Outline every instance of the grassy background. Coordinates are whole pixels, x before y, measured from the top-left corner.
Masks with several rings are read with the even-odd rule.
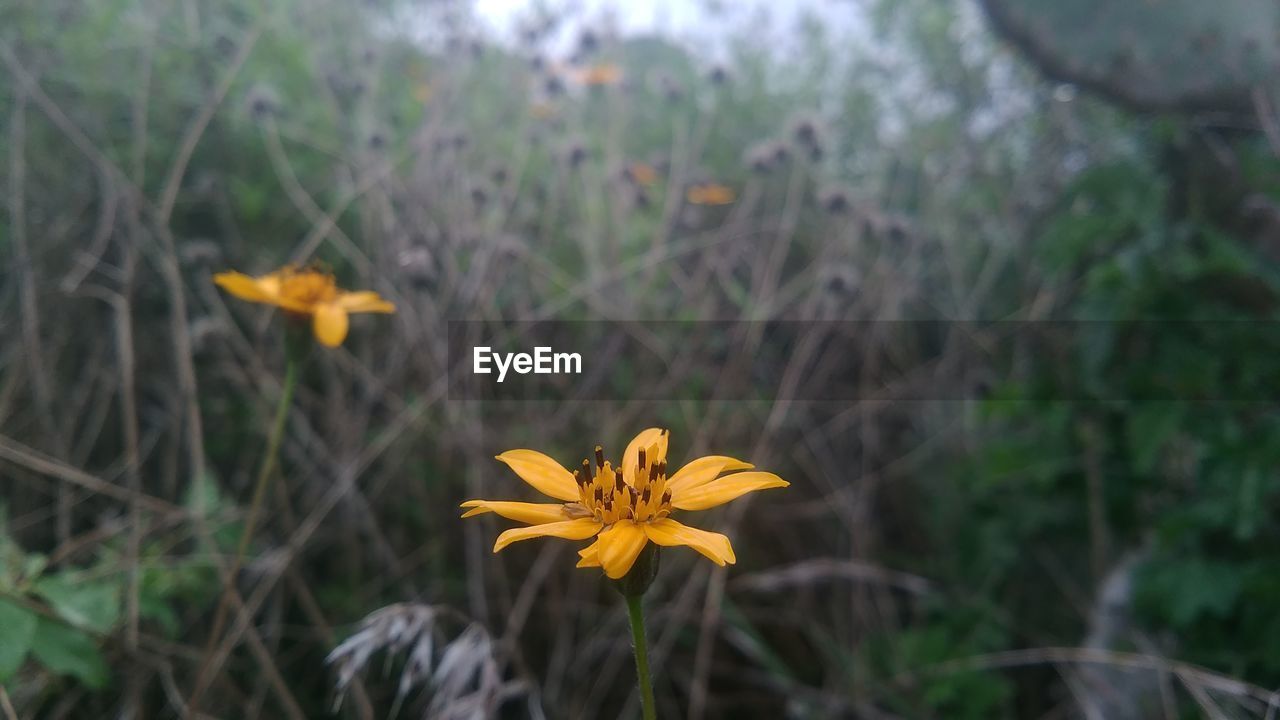
[[[1255,129],[1212,127],[1199,118],[1134,116],[1041,78],[990,34],[976,6],[916,0],[862,3],[874,41],[814,20],[760,34],[751,10],[727,9],[727,56],[713,60],[667,37],[616,37],[593,17],[547,14],[513,46],[490,41],[461,4],[389,1],[0,3],[0,177],[7,217],[0,227],[0,489],[0,676],[17,717],[182,717],[209,657],[208,630],[240,529],[284,365],[280,317],[221,295],[210,275],[229,268],[261,273],[288,262],[325,262],[346,287],[375,289],[398,304],[396,316],[357,316],[345,346],[307,358],[282,451],[282,468],[237,587],[252,621],[211,674],[197,709],[217,717],[321,717],[332,709],[336,676],[323,659],[368,613],[397,602],[430,605],[442,674],[409,669],[416,688],[397,701],[404,652],[376,658],[336,711],[342,716],[523,717],[637,716],[623,608],[596,573],[572,569],[572,545],[548,540],[488,553],[501,522],[457,520],[461,499],[521,497],[524,488],[492,455],[531,446],[571,464],[600,442],[615,452],[641,427],[670,426],[673,462],[715,452],[747,458],[793,484],[698,518],[732,537],[740,562],[726,572],[683,551],[669,551],[649,600],[661,717],[1271,717],[1268,689],[1280,685],[1278,418],[1271,400],[1280,363],[1268,324],[1276,310],[1277,153]],[[492,405],[447,401],[446,322],[460,320],[1090,320],[1052,349],[1002,346],[987,368],[957,368],[870,337],[864,361],[919,365],[909,384],[844,404],[777,403],[738,379],[707,393],[708,368],[685,368],[661,380],[689,401]],[[776,370],[816,395],[821,379],[802,372],[848,342],[778,357]],[[562,79],[573,65],[618,64],[622,83],[586,88]],[[735,189],[736,203],[713,207],[684,202],[688,185],[711,180]],[[659,181],[641,188],[624,171],[634,161],[653,164]],[[972,400],[910,403],[933,392]]]

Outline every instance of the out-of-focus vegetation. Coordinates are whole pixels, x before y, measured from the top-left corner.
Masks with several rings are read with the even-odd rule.
[[[779,471],[793,487],[713,516],[738,549],[739,565],[724,571],[670,550],[650,599],[660,717],[1271,717],[1280,680],[1279,431],[1273,393],[1280,185],[1274,87],[1235,88],[1224,116],[1210,95],[1153,104],[1169,113],[1142,116],[1043,75],[1043,54],[1006,47],[976,4],[905,0],[863,3],[868,33],[811,21],[774,29],[751,9],[720,9],[731,42],[717,58],[664,37],[618,37],[598,18],[530,10],[514,44],[493,42],[459,3],[52,1],[0,4],[0,114],[3,198],[0,376],[0,680],[18,717],[181,717],[191,706],[216,717],[319,717],[332,710],[336,683],[347,689],[338,715],[605,717],[635,715],[624,617],[611,591],[558,544],[488,553],[498,524],[457,522],[459,500],[508,496],[516,481],[491,457],[508,447],[542,447],[567,463],[655,423],[673,428],[673,459],[715,449]],[[916,320],[1081,320],[1054,353],[1010,346],[975,375],[928,364],[903,397],[969,394],[970,402],[896,402],[892,391],[852,405],[771,403],[743,385],[709,396],[693,372],[662,379],[690,389],[687,403],[493,407],[448,400],[444,340],[449,319]],[[281,473],[243,570],[224,648],[209,645],[209,625],[240,531],[284,362],[279,318],[220,296],[210,274],[317,261],[397,302],[396,316],[354,320],[345,347],[308,358],[282,450]],[[370,620],[346,647],[385,651],[395,673],[324,660],[367,614],[402,601]],[[733,190],[732,204],[692,204],[685,190],[711,182]]]

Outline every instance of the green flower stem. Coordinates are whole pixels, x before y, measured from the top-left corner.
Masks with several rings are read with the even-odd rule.
[[[642,606],[642,595],[625,595],[630,623],[641,701],[643,720],[656,720],[656,707],[649,666],[645,628]]]
[[[220,639],[226,620],[230,597],[236,577],[240,570],[262,508],[268,485],[275,469],[288,415],[297,381],[299,363],[294,352],[289,351],[282,390],[267,444],[266,453],[259,471],[254,491],[232,564],[227,576],[227,584],[220,596],[200,673],[197,678],[197,691],[192,698],[192,709],[204,685],[205,669]]]
[[[235,558],[234,567],[239,568],[251,540],[269,483],[274,471],[287,420],[288,412],[297,383],[298,362],[291,357],[287,361],[284,383],[267,446],[266,453],[258,475],[248,514],[239,541]]]

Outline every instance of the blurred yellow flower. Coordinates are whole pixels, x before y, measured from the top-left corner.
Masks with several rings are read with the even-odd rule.
[[[590,86],[599,86],[614,85],[620,82],[623,74],[621,69],[617,64],[605,63],[590,66],[575,70],[573,76],[576,81],[583,85]]]
[[[421,103],[425,103],[429,101],[433,94],[433,88],[430,83],[423,81],[419,82],[414,86],[413,93],[414,99]]]
[[[686,198],[689,203],[699,205],[721,205],[733,203],[737,196],[732,189],[726,186],[714,183],[705,183],[691,186],[686,192]]]
[[[542,120],[547,119],[555,115],[556,109],[554,104],[547,102],[535,102],[530,105],[530,113],[534,118]]]
[[[277,306],[289,314],[310,319],[314,335],[321,344],[332,348],[340,345],[348,333],[348,313],[393,313],[395,306],[372,291],[345,291],[337,287],[333,274],[314,269],[300,269],[289,265],[269,274],[255,278],[238,272],[225,272],[214,275],[214,282],[229,293],[243,300]]]
[[[721,566],[737,561],[727,536],[686,526],[670,517],[673,510],[703,511],[757,490],[785,487],[790,483],[768,472],[739,472],[721,477],[722,473],[750,469],[753,465],[725,456],[707,456],[691,461],[668,478],[666,459],[669,435],[665,429],[649,428],[636,435],[624,452],[621,465],[615,468],[604,459],[602,447],[595,448],[595,465],[585,458],[580,468],[571,473],[545,454],[527,449],[512,450],[496,456],[531,486],[561,503],[536,503],[472,500],[462,503],[464,518],[491,512],[529,525],[501,532],[494,546],[495,553],[514,542],[544,536],[575,540],[597,539],[579,553],[578,567],[602,567],[607,576],[616,580],[625,577],[648,542],[663,546],[689,546]]]
[[[642,162],[634,162],[628,168],[628,173],[631,179],[640,186],[651,186],[657,181],[658,175],[656,170],[652,165]]]

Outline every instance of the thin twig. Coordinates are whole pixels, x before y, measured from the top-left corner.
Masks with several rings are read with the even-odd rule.
[[[17,714],[11,702],[7,692],[3,685],[0,685],[0,708],[2,708],[5,714],[6,720],[18,720]]]

